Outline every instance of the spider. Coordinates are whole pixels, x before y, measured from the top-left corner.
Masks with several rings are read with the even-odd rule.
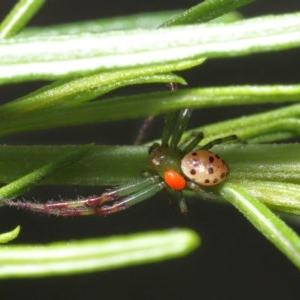
[[[229,173],[229,167],[220,157],[209,150],[213,145],[238,139],[235,135],[231,135],[224,138],[216,139],[203,146],[198,146],[199,142],[203,139],[203,133],[197,133],[186,141],[181,142],[183,134],[185,130],[191,114],[191,109],[183,109],[178,114],[178,116],[174,113],[167,114],[162,136],[161,143],[155,143],[149,148],[148,161],[148,169],[147,176],[139,181],[105,192],[100,196],[84,198],[71,201],[64,201],[48,203],[43,204],[30,202],[14,202],[7,200],[0,200],[3,204],[27,209],[35,212],[60,216],[79,216],[96,214],[99,215],[106,215],[119,212],[143,201],[151,197],[165,188],[178,202],[181,213],[187,213],[187,205],[182,195],[183,189],[189,189],[193,191],[203,193],[202,187],[216,185],[225,180]]]

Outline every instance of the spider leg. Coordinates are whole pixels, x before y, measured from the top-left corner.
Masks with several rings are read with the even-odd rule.
[[[238,137],[237,135],[230,135],[222,138],[218,138],[214,140],[213,140],[205,145],[202,146],[198,149],[202,149],[207,150],[211,148],[215,145],[224,143],[232,141],[238,141],[242,142]]]
[[[200,141],[204,138],[204,134],[201,132],[194,132],[193,135],[192,139],[190,139],[185,143],[182,145],[181,146],[181,151],[184,153],[188,153],[190,152],[197,147]]]
[[[131,184],[106,192],[99,196],[86,198],[70,201],[62,201],[42,204],[27,201],[23,202],[20,201],[16,202],[10,200],[2,199],[0,201],[4,205],[27,209],[31,211],[46,214],[61,216],[68,216],[96,214],[106,214],[116,212],[148,198],[155,194],[164,187],[159,180],[159,176],[152,176],[141,181]],[[105,203],[109,203],[115,201],[112,205],[104,205]],[[122,200],[116,201],[120,199]]]
[[[172,198],[177,200],[178,206],[179,204],[179,208],[182,214],[187,214],[188,210],[187,204],[183,195],[181,191],[179,191],[173,190],[169,188],[167,189],[168,193],[170,193]]]
[[[186,183],[187,187],[193,191],[198,193],[201,192],[199,193],[203,192],[203,189],[197,184],[196,183],[189,180]]]
[[[186,184],[189,189],[199,194],[204,198],[211,199],[216,199],[216,197],[212,192],[204,190],[203,188],[196,183],[188,180]]]
[[[175,112],[171,112],[167,114],[166,113],[165,119],[164,126],[162,134],[161,142],[162,146],[168,146],[170,138],[173,132],[173,128],[175,127],[176,121],[176,116]]]
[[[169,87],[170,91],[172,91],[172,92],[178,89],[178,87],[177,83],[173,82],[171,82],[166,85]]]
[[[154,120],[154,116],[147,116],[143,121],[141,128],[140,128],[136,137],[134,141],[134,145],[138,145],[141,144],[142,141],[145,136],[148,129],[150,127]]]
[[[160,191],[165,188],[165,183],[162,181],[159,182],[154,184],[140,191],[123,198],[122,200],[118,201],[111,205],[105,205],[98,207],[89,209],[88,207],[84,212],[86,214],[91,214],[106,215],[118,212],[125,209],[129,208],[134,205],[139,203],[153,196]]]
[[[183,134],[186,129],[188,121],[191,115],[192,110],[188,108],[181,110],[179,113],[177,121],[173,129],[173,133],[171,137],[170,146],[172,148],[176,148],[181,139]]]
[[[145,118],[141,127],[134,141],[134,145],[139,145],[145,136],[146,133],[149,127],[150,127],[154,120],[154,116],[150,116],[146,118]],[[178,87],[176,83],[172,82],[171,82],[167,84],[167,85],[171,92],[174,92]],[[169,136],[168,134],[164,137],[166,138],[162,138],[163,142],[164,145],[168,145],[168,141],[170,137],[171,133]],[[170,120],[175,116],[174,113],[169,113],[166,118],[166,120],[168,119]],[[165,122],[165,126],[167,123],[169,122]],[[171,128],[173,127],[172,125]]]
[[[182,193],[179,192],[175,194],[178,194],[177,199],[181,213],[186,214],[188,213],[188,209],[187,204],[185,200],[185,198],[184,198]]]

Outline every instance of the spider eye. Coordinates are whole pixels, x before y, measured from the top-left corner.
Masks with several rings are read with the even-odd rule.
[[[174,170],[170,170],[164,173],[164,180],[167,185],[172,189],[177,190],[181,190],[185,188],[186,182],[185,178],[175,171]]]

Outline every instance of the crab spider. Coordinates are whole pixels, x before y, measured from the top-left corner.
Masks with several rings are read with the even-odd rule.
[[[171,195],[177,199],[181,212],[187,213],[187,206],[182,194],[182,190],[187,189],[203,193],[202,187],[216,185],[223,181],[229,175],[229,167],[220,157],[209,150],[213,145],[237,139],[236,135],[231,135],[221,139],[216,139],[205,145],[200,147],[198,145],[203,138],[203,133],[196,133],[190,140],[180,143],[191,113],[191,109],[184,109],[179,112],[178,117],[173,113],[167,114],[161,141],[161,143],[155,143],[149,148],[148,161],[148,177],[144,178],[137,182],[130,184],[105,192],[99,196],[86,198],[70,201],[64,201],[42,204],[25,201],[26,202],[15,202],[8,200],[0,200],[3,204],[27,209],[31,211],[46,214],[61,216],[78,216],[98,214],[99,215],[106,215],[118,212],[128,208],[151,197],[165,188]]]

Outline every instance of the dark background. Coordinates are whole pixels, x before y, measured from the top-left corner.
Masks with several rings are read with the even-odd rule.
[[[22,231],[18,243],[36,243],[104,236],[178,227],[187,227],[195,230],[202,236],[203,246],[185,258],[159,263],[94,274],[41,279],[8,280],[0,283],[0,299],[15,299],[20,296],[25,299],[107,299],[218,299],[299,299],[299,271],[259,233],[231,206],[189,199],[189,215],[183,216],[160,194],[134,208],[119,214],[105,218],[93,217],[60,219],[53,217],[46,217],[9,209],[0,209],[0,233],[8,230],[18,224],[22,224]],[[206,86],[243,84],[299,83],[299,49],[229,59],[209,61],[203,66],[194,70],[182,73],[191,86]],[[143,12],[186,8],[196,4],[196,0],[174,1],[143,1],[137,0],[95,1],[50,0],[30,24],[35,25],[45,25]],[[22,134],[0,139],[1,143],[18,144],[62,144],[95,142],[101,144],[131,144],[142,121],[134,120],[126,123],[122,122]],[[261,0],[241,10],[245,16],[255,16],[270,13],[300,11],[300,1]],[[73,197],[98,193],[98,189],[86,187],[49,187],[37,189],[27,196],[44,200],[61,196]],[[214,120],[218,120],[245,113],[264,111],[263,107],[253,107],[246,112],[245,108],[233,109],[211,110],[193,113],[192,123],[198,125]],[[0,88],[0,101],[8,101],[39,87],[41,83],[13,85]],[[160,137],[161,121],[159,118],[149,133],[149,138]],[[0,18],[5,15],[13,1],[0,1]],[[155,85],[136,90],[123,89],[121,93],[148,91],[165,88]]]

